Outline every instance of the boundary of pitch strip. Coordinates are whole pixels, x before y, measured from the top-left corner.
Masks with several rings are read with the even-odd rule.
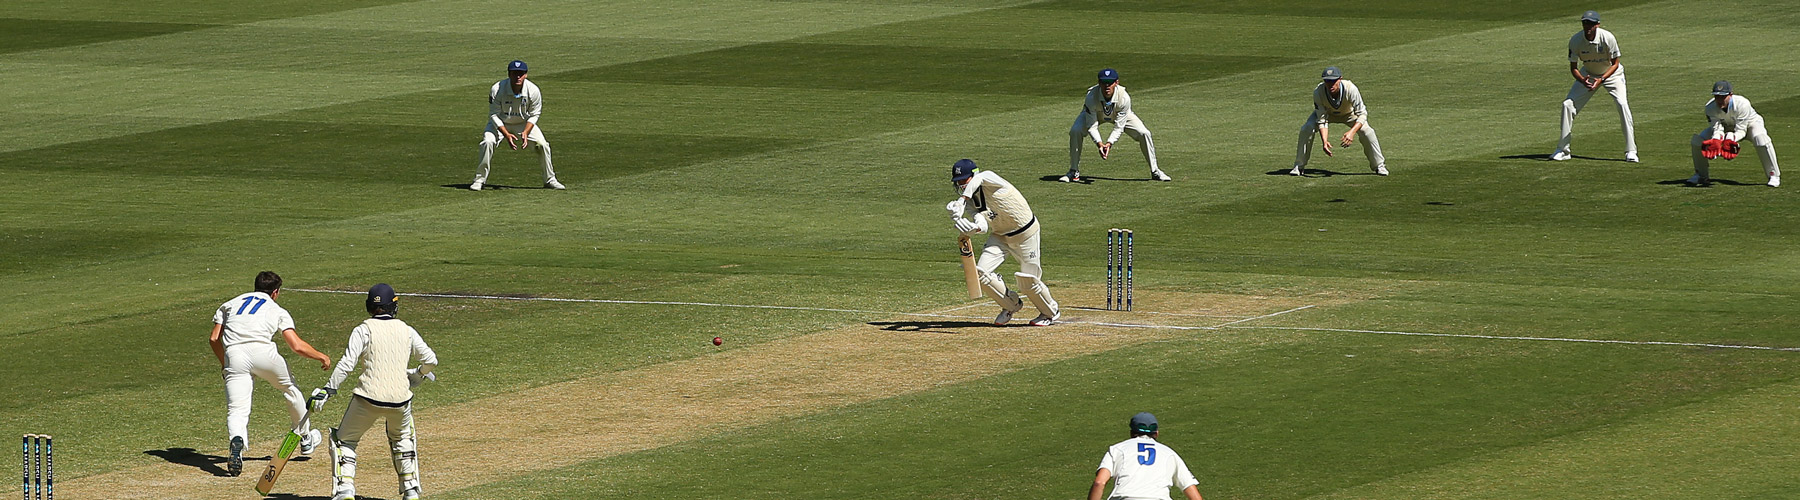
[[[1782,347],[1728,344],[1548,337],[1487,335],[1316,327],[1241,325],[1247,322],[1274,317],[1317,307],[1316,305],[1306,305],[1272,313],[1244,318],[1209,326],[1191,326],[1071,320],[1061,320],[1057,322],[1116,328],[1187,330],[1261,329],[1273,330],[1376,334],[1402,336],[1602,344],[1648,346],[1660,346],[1800,352],[1800,347]],[[577,299],[571,298],[429,293],[397,293],[401,296],[454,299],[524,301],[629,305],[653,305],[831,312],[893,316],[902,316],[981,320],[988,317],[935,313],[904,312],[856,309],[796,306],[669,301],[609,299]],[[285,291],[360,295],[366,292],[339,290],[291,288]],[[960,306],[943,312],[953,312],[970,306]]]

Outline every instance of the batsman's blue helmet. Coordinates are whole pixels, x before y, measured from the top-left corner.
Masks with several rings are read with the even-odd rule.
[[[392,313],[397,311],[397,297],[392,287],[385,283],[378,283],[372,287],[368,292],[366,302],[366,307],[371,314],[382,312]]]
[[[951,170],[951,175],[953,182],[961,182],[970,178],[976,174],[979,170],[974,161],[965,158],[954,163]]]

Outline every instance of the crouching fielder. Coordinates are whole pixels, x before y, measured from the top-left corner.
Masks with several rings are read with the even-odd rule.
[[[1089,88],[1085,96],[1083,108],[1076,118],[1069,131],[1070,168],[1068,173],[1059,179],[1063,182],[1079,182],[1081,154],[1085,141],[1091,139],[1099,149],[1102,160],[1110,157],[1112,147],[1122,133],[1136,140],[1149,166],[1152,180],[1171,181],[1171,177],[1159,169],[1151,133],[1132,109],[1130,95],[1118,83],[1119,77],[1118,72],[1108,67],[1099,72],[1097,84]],[[1107,139],[1102,140],[1099,131],[1099,123],[1113,123],[1114,127]]]
[[[523,61],[515,60],[508,64],[508,78],[495,83],[490,89],[489,102],[489,118],[480,147],[478,170],[468,189],[480,191],[488,179],[494,149],[504,139],[512,149],[537,146],[544,171],[544,187],[559,190],[566,188],[557,180],[553,165],[551,149],[537,123],[542,111],[542,96],[539,87],[527,79],[528,67]]]
[[[1310,159],[1311,149],[1315,136],[1322,142],[1323,151],[1329,156],[1333,155],[1329,133],[1329,123],[1350,124],[1350,129],[1344,133],[1339,144],[1344,147],[1351,145],[1359,135],[1363,140],[1363,145],[1371,171],[1384,176],[1388,175],[1383,154],[1374,130],[1367,122],[1367,112],[1359,88],[1351,82],[1342,78],[1342,71],[1335,66],[1324,69],[1321,83],[1317,85],[1312,93],[1315,109],[1300,129],[1297,157],[1290,175],[1301,176]]]
[[[1026,200],[1013,185],[995,173],[980,170],[972,160],[962,158],[952,166],[951,176],[961,196],[946,206],[958,231],[966,235],[988,232],[989,236],[976,265],[985,295],[995,301],[1003,309],[995,320],[995,325],[1005,325],[1024,305],[1019,292],[1008,290],[1007,285],[996,272],[1008,253],[1020,261],[1020,270],[1015,276],[1020,289],[1026,293],[1041,314],[1029,323],[1035,326],[1049,326],[1060,316],[1059,307],[1042,280],[1039,249],[1040,226]]]
[[[356,450],[361,438],[377,419],[384,419],[394,467],[399,477],[400,497],[407,500],[418,499],[421,492],[418,470],[413,419],[411,410],[412,388],[429,377],[437,362],[435,354],[414,329],[394,317],[397,310],[395,294],[390,285],[376,284],[368,293],[366,307],[372,317],[353,329],[344,355],[337,365],[326,387],[314,391],[312,398],[315,412],[361,362],[363,369],[359,381],[339,426],[331,430],[334,481],[333,500],[351,500],[355,498],[354,478],[357,461]],[[420,363],[416,369],[407,369],[415,357]]]
[[[1747,136],[1758,149],[1763,167],[1767,175],[1767,185],[1773,187],[1780,186],[1780,172],[1775,151],[1767,134],[1763,119],[1754,109],[1745,97],[1733,95],[1732,85],[1727,80],[1714,83],[1712,93],[1713,97],[1703,109],[1710,122],[1709,127],[1692,137],[1691,144],[1695,173],[1688,181],[1691,185],[1710,183],[1709,168],[1711,158],[1735,159],[1739,151],[1738,142]]]

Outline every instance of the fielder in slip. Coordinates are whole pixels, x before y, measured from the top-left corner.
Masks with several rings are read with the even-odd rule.
[[[962,158],[952,166],[951,176],[960,196],[946,206],[958,231],[966,236],[984,232],[990,233],[976,265],[985,295],[994,300],[1003,309],[995,320],[995,325],[1005,325],[1024,305],[1019,293],[1007,289],[1007,285],[995,272],[1008,253],[1020,261],[1020,270],[1015,276],[1020,289],[1026,293],[1041,314],[1029,323],[1035,326],[1049,326],[1060,316],[1059,307],[1042,280],[1039,249],[1040,226],[1027,202],[1012,184],[994,173],[980,170],[972,160]]]
[[[1082,110],[1076,118],[1069,132],[1070,169],[1068,173],[1059,179],[1063,182],[1079,182],[1081,154],[1084,142],[1090,138],[1099,148],[1102,159],[1110,158],[1112,146],[1123,132],[1137,141],[1150,168],[1151,178],[1161,181],[1169,181],[1173,179],[1159,169],[1151,134],[1142,121],[1132,110],[1131,99],[1124,87],[1118,85],[1119,74],[1109,67],[1099,72],[1097,85],[1088,88]],[[1099,133],[1099,123],[1113,123],[1114,127],[1107,139],[1102,140]]]
[[[399,497],[405,500],[417,500],[421,494],[412,411],[413,388],[426,379],[435,379],[432,373],[438,362],[434,352],[423,340],[416,330],[394,317],[397,311],[396,295],[391,286],[384,283],[372,286],[367,296],[366,309],[371,317],[352,330],[345,353],[325,387],[314,390],[311,400],[314,408],[322,407],[326,400],[337,392],[337,388],[360,363],[363,369],[359,381],[339,426],[331,430],[334,483],[332,500],[353,500],[356,494],[354,480],[357,461],[356,449],[362,437],[379,418],[384,420],[394,468],[399,477]],[[415,358],[420,362],[417,368],[407,368]]]
[[[1372,172],[1384,176],[1388,175],[1383,154],[1374,130],[1367,122],[1367,111],[1358,87],[1343,77],[1341,70],[1333,65],[1325,69],[1321,76],[1322,82],[1316,86],[1312,93],[1315,108],[1300,130],[1297,158],[1290,175],[1301,176],[1310,158],[1312,144],[1316,134],[1325,153],[1329,156],[1333,154],[1329,134],[1329,123],[1349,124],[1351,128],[1343,134],[1340,145],[1344,147],[1350,146],[1358,136],[1363,137],[1363,146]]]
[[[1611,32],[1600,28],[1600,15],[1594,11],[1587,11],[1582,15],[1583,30],[1573,35],[1569,41],[1568,54],[1571,75],[1575,80],[1562,104],[1561,133],[1557,150],[1549,158],[1555,162],[1571,159],[1570,148],[1574,118],[1602,85],[1617,104],[1625,140],[1625,162],[1639,162],[1635,140],[1633,120],[1628,103],[1624,70],[1620,62],[1620,52],[1617,40]]]
[[[1695,174],[1686,182],[1697,185],[1710,183],[1709,160],[1714,158],[1735,159],[1739,152],[1738,141],[1748,137],[1757,148],[1767,177],[1767,186],[1780,187],[1780,174],[1776,154],[1761,117],[1746,98],[1733,94],[1732,85],[1727,80],[1714,83],[1712,90],[1713,99],[1705,106],[1704,111],[1710,123],[1709,127],[1694,136],[1691,142]]]
[[[480,154],[477,174],[470,185],[471,190],[480,191],[488,179],[493,151],[503,137],[513,150],[535,145],[539,151],[544,171],[544,187],[561,190],[565,188],[557,179],[553,168],[551,149],[537,124],[542,110],[542,95],[537,85],[526,78],[528,67],[523,61],[515,60],[508,64],[508,78],[495,83],[491,88],[489,99],[490,110],[489,119],[480,147]]]
[[[1172,484],[1190,500],[1203,500],[1197,489],[1198,482],[1179,455],[1170,448],[1156,441],[1159,434],[1155,417],[1149,413],[1138,413],[1130,419],[1130,439],[1111,446],[1103,457],[1088,495],[1088,500],[1100,500],[1104,498],[1138,500],[1170,500],[1169,491]],[[1116,480],[1111,496],[1103,498],[1102,494],[1108,480]]]
[[[291,314],[275,303],[280,294],[282,279],[275,272],[263,271],[256,276],[253,291],[233,298],[216,309],[209,341],[221,364],[227,400],[227,425],[229,444],[228,475],[239,476],[243,469],[243,453],[247,447],[247,430],[255,378],[263,379],[282,392],[290,418],[290,428],[304,437],[299,445],[301,454],[310,454],[320,441],[320,432],[311,429],[307,417],[305,397],[294,383],[286,362],[277,350],[272,337],[279,332],[294,353],[320,362],[322,370],[330,367],[330,359],[297,336]]]

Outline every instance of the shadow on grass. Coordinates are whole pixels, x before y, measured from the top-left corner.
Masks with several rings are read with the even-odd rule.
[[[1092,184],[1095,180],[1108,181],[1141,182],[1153,181],[1153,179],[1147,177],[1143,178],[1119,178],[1091,176],[1083,175],[1080,180],[1072,183],[1087,184]],[[1048,182],[1060,182],[1061,175],[1047,175],[1040,177],[1040,180]]]
[[[959,333],[953,330],[943,330],[948,329],[975,328],[980,327],[996,327],[992,323],[972,321],[894,321],[890,322],[870,322],[866,324],[880,327],[884,330],[891,331],[937,333]]]
[[[1322,169],[1312,168],[1302,169],[1302,175],[1299,177],[1322,177],[1345,176],[1366,176],[1379,175],[1373,172],[1340,172]],[[1266,172],[1265,175],[1276,176],[1291,176],[1291,168],[1279,169]]]
[[[525,189],[551,190],[546,186],[514,186],[495,184],[484,184],[483,191],[492,190]],[[440,187],[462,190],[466,190],[472,185],[469,183],[462,183],[458,184],[448,184],[440,185]]]
[[[1707,182],[1699,184],[1689,184],[1686,179],[1679,179],[1677,180],[1669,180],[1656,182],[1660,185],[1672,185],[1686,187],[1709,187],[1714,184],[1718,184],[1734,186],[1766,186],[1766,183],[1749,183],[1726,179],[1712,179]]]
[[[192,448],[169,448],[161,450],[147,450],[142,453],[164,459],[171,463],[193,467],[218,477],[229,477],[228,473],[224,466],[229,457],[201,453]],[[273,457],[264,456],[260,457],[245,457],[245,462],[260,461],[268,461]],[[289,461],[294,462],[308,461],[311,457],[305,456],[297,456]],[[257,469],[246,465],[246,472]]]
[[[1517,155],[1508,155],[1497,157],[1500,159],[1519,159],[1543,161],[1550,161],[1551,154],[1521,154]],[[1606,158],[1577,155],[1571,155],[1571,159],[1575,159],[1601,161],[1626,162],[1624,158]]]

